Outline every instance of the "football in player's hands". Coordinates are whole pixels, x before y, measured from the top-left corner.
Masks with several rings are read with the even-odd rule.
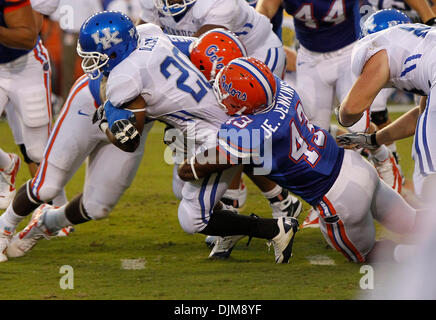
[[[122,119],[120,120],[116,120],[110,128],[110,130],[116,140],[126,148],[126,151],[129,151],[133,152],[136,148],[140,141],[140,133],[136,128],[133,123],[126,119]]]

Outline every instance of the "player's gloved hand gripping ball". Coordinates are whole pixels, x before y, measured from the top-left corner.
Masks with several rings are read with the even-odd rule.
[[[93,117],[93,124],[100,120],[99,127],[104,131],[108,128],[119,143],[123,145],[131,145],[133,146],[138,144],[140,139],[140,134],[134,125],[136,121],[136,117],[132,111],[125,109],[117,108],[108,100],[99,108],[98,108]]]

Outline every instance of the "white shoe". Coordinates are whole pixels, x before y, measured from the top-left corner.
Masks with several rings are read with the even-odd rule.
[[[275,201],[277,202],[270,203],[270,208],[271,207],[273,211],[272,214],[274,218],[285,217],[289,217],[298,218],[302,210],[302,205],[301,201],[297,198],[288,193],[287,197],[281,201]]]
[[[300,227],[301,229],[308,228],[319,228],[319,219],[318,212],[312,208],[311,208],[304,221],[301,227]]]
[[[49,209],[53,208],[53,206],[47,204],[43,204],[36,209],[29,224],[20,232],[14,235],[6,251],[7,256],[12,258],[21,257],[28,253],[37,243],[40,240],[44,238],[50,239],[55,235],[48,231],[44,223],[44,219],[46,214]]]
[[[6,252],[9,245],[13,234],[5,230],[3,230],[3,231],[0,235],[0,263],[3,262],[7,261],[8,259]]]
[[[244,235],[233,235],[235,236],[218,237],[220,236],[216,237],[216,239],[215,244],[209,256],[209,259],[225,259],[229,258],[232,251],[238,241],[245,237]]]
[[[15,186],[16,178],[21,162],[19,156],[15,154],[9,154],[11,157],[13,162],[9,170],[7,171],[4,169],[0,169],[0,209],[6,209],[15,196],[16,191]]]
[[[299,224],[297,219],[290,217],[282,217],[277,219],[277,223],[279,228],[279,234],[268,242],[268,246],[272,244],[274,248],[275,258],[275,263],[288,263],[292,255],[293,240],[298,229]]]
[[[374,157],[372,160],[377,171],[381,179],[387,183],[393,189],[399,193],[401,193],[402,183],[402,179],[401,174],[397,166],[395,159],[390,152],[389,158],[383,161],[377,161]]]

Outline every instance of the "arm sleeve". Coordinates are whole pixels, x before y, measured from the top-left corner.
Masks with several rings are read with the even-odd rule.
[[[141,94],[141,88],[138,82],[139,79],[136,79],[132,76],[130,76],[125,73],[121,74],[112,76],[110,75],[107,82],[107,86],[106,91],[107,95],[107,99],[110,100],[114,107],[120,108],[124,104],[134,99]]]

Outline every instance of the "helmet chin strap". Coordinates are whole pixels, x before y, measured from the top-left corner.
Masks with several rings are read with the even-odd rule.
[[[236,112],[235,114],[238,115],[242,115],[242,113],[247,109],[245,106],[243,107]]]

